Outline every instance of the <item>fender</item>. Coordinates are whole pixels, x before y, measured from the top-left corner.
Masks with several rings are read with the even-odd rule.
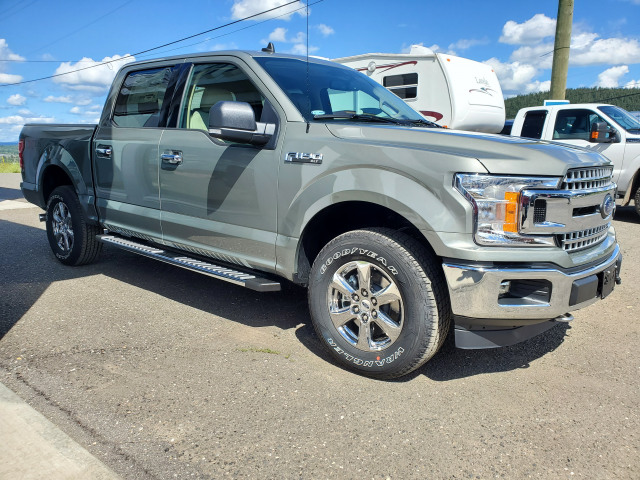
[[[622,202],[622,206],[628,205],[635,192],[633,186],[637,185],[637,181],[639,177],[640,167],[640,155],[638,155],[628,165],[624,165],[624,168],[620,176],[619,183],[622,187],[623,184],[626,188],[624,197]]]
[[[67,142],[63,141],[57,144],[51,144],[46,147],[40,157],[36,171],[36,183],[43,206],[46,202],[44,188],[48,175],[54,167],[60,168],[70,180],[73,187],[77,194],[85,214],[90,221],[97,222],[98,218],[94,203],[95,201],[91,169],[89,145],[90,147],[90,137],[82,141],[72,140]],[[69,146],[76,156],[65,147]],[[68,143],[72,145],[62,145]]]
[[[431,177],[430,182],[434,182],[431,186],[393,170],[371,167],[362,167],[331,171],[326,175],[319,177],[297,194],[283,216],[279,218],[279,232],[277,246],[277,269],[282,275],[293,271],[304,230],[315,216],[330,206],[350,201],[365,202],[385,207],[400,215],[422,232],[463,232],[472,231],[473,216],[470,212],[470,207],[464,198],[451,188],[453,180],[451,176]]]

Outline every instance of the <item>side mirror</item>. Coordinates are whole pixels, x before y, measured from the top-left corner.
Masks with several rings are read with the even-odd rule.
[[[229,141],[241,143],[247,143],[255,145],[265,145],[270,139],[275,131],[275,124],[269,124],[256,122],[254,112],[251,106],[247,102],[225,101],[220,101],[210,108],[209,115],[209,134],[213,137]]]
[[[620,137],[619,133],[605,122],[595,122],[592,126],[589,138],[589,142],[594,143],[616,143],[620,142]]]

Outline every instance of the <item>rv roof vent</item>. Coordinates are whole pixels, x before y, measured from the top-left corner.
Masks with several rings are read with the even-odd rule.
[[[410,54],[411,55],[429,56],[433,56],[435,55],[434,51],[422,45],[411,45]]]

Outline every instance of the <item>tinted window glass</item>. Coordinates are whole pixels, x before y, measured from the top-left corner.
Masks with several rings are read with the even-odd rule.
[[[596,122],[607,122],[603,119],[592,110],[582,109],[568,109],[558,111],[554,128],[553,139],[574,139],[589,140],[592,125]]]
[[[298,59],[261,57],[254,58],[275,81],[298,109],[304,118],[309,121],[344,121],[344,119],[313,118],[314,116],[345,111],[401,120],[420,120],[424,118],[383,86],[361,73],[347,67],[323,63],[307,62]]]
[[[521,136],[529,138],[540,139],[542,135],[542,132],[547,113],[546,109],[539,111],[530,111],[526,113],[521,133]]]
[[[165,100],[165,95],[172,71],[170,67],[132,72],[128,74],[117,97],[113,118],[113,122],[118,126],[125,127],[155,127],[159,126],[161,108]]]
[[[208,130],[209,112],[212,106],[221,101],[237,101],[249,103],[254,110],[256,121],[261,119],[265,99],[242,70],[234,64],[218,63],[194,66],[185,94],[185,99],[180,124],[181,128]]]

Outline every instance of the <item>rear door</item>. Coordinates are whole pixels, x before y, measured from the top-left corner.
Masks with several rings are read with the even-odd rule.
[[[156,241],[161,241],[159,185],[158,181],[159,161],[158,147],[173,89],[176,66],[168,65],[124,72],[111,115],[98,128],[93,143],[94,171],[97,197],[96,201],[101,221],[109,230]]]
[[[208,132],[208,117],[211,106],[220,101],[237,101],[248,102],[254,110],[256,121],[278,123],[282,114],[276,113],[259,79],[241,62],[227,56],[223,61],[193,65],[184,90],[180,118],[175,128],[169,128],[164,131],[160,144],[159,153],[164,159],[159,170],[162,232],[165,244],[240,265],[267,270],[274,269],[277,216],[278,127],[274,138],[266,145],[261,147],[225,142],[212,138]]]

